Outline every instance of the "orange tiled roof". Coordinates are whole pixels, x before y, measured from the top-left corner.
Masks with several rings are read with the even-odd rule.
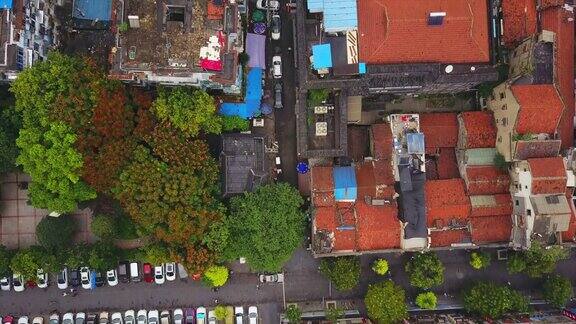
[[[452,219],[467,219],[470,214],[471,205],[468,197],[465,192],[464,180],[460,179],[449,179],[447,180],[438,180],[426,181],[425,190],[425,195],[427,214],[427,220],[428,226],[434,226],[435,221],[439,219],[443,221],[448,221]]]
[[[503,24],[503,40],[507,46],[514,46],[527,37],[535,34],[537,30],[537,16],[535,0],[502,0]]]
[[[455,243],[463,243],[465,240],[470,238],[470,233],[466,230],[447,230],[443,231],[432,231],[430,237],[431,235],[431,243],[430,241],[432,247],[448,247]]]
[[[502,215],[500,216],[476,217],[471,218],[471,226],[472,242],[481,244],[490,243],[509,242],[511,236],[512,224],[511,215]]]
[[[391,164],[385,160],[378,161],[371,161],[359,163],[356,166],[357,194],[359,200],[363,200],[365,196],[376,198],[392,199],[394,192],[394,181]]]
[[[558,128],[561,137],[563,149],[573,146],[574,137],[573,122],[575,112],[574,85],[574,73],[573,69],[565,68],[567,66],[574,66],[574,21],[568,18],[574,18],[574,14],[567,11],[560,7],[549,8],[541,12],[541,19],[542,29],[552,31],[556,33],[555,70],[555,82],[566,108],[563,113]],[[562,5],[565,2],[561,1]]]
[[[495,147],[497,130],[495,124],[492,112],[486,111],[474,111],[470,112],[464,112],[459,115],[463,124],[459,126],[464,128],[466,132],[466,142],[463,148],[490,148]]]
[[[320,207],[315,209],[315,225],[317,230],[327,230],[334,233],[334,243],[333,250],[340,251],[355,250],[356,244],[356,236],[355,231],[343,231],[335,229],[339,226],[336,216],[336,206],[330,206],[328,207]],[[350,221],[348,217],[343,217],[346,222]],[[349,213],[344,213],[344,215],[349,215]]]
[[[213,3],[213,1],[208,1],[207,8],[207,19],[212,20],[220,20],[223,18],[224,10],[224,6],[218,6]]]
[[[530,170],[532,177],[532,188],[531,190],[533,194],[562,193],[566,192],[566,184],[567,182],[565,166],[562,157],[555,157],[551,158],[543,158],[529,159],[527,160],[530,166]]]
[[[469,195],[488,195],[509,192],[509,188],[510,180],[507,172],[494,166],[466,166],[467,184],[467,191]]]
[[[357,235],[358,249],[362,251],[390,249],[399,248],[400,246],[401,225],[398,219],[398,210],[396,204],[382,207],[370,206],[366,204],[363,200],[358,200],[355,207],[358,220]]]
[[[491,195],[494,199],[494,205],[479,206],[471,205],[471,217],[489,217],[496,216],[511,215],[513,210],[511,197],[509,193],[492,195]]]
[[[372,124],[371,127],[371,132],[373,147],[373,154],[375,159],[390,159],[391,157],[393,146],[393,136],[389,124]]]
[[[438,179],[446,179],[459,178],[460,176],[454,148],[441,148],[439,156],[437,161],[437,165]]]
[[[553,85],[514,85],[510,88],[521,107],[516,122],[516,132],[520,134],[525,134],[530,133],[534,134],[543,133],[552,134],[555,132],[563,110],[563,104],[556,90]]]
[[[434,1],[424,0],[363,0],[357,2],[357,9],[359,20],[359,53],[360,61],[373,64],[432,62],[461,63],[476,63],[489,61],[489,44],[488,13],[487,0],[438,0]],[[432,12],[446,12],[442,26],[428,26],[427,17]]]
[[[444,147],[454,147],[457,145],[458,137],[458,125],[456,113],[428,113],[426,114],[420,114],[420,130],[425,136],[425,142],[426,150],[439,148]]]
[[[314,206],[331,206],[335,204],[334,192],[333,171],[333,167],[313,167],[310,172],[311,174],[311,185],[312,201]]]

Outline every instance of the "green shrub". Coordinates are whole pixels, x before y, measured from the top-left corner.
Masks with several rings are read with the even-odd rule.
[[[359,259],[356,257],[336,257],[338,258],[327,259],[323,259],[320,264],[320,272],[332,282],[337,290],[342,291],[350,290],[354,288],[359,284],[361,268]]]
[[[238,57],[239,63],[243,65],[247,64],[250,58],[248,54],[245,52],[243,52],[238,55]]]
[[[406,264],[405,269],[409,276],[411,285],[418,288],[427,289],[440,285],[444,282],[444,266],[440,260],[434,252],[427,252],[423,253],[416,253],[408,263]]]
[[[222,116],[222,130],[225,132],[240,131],[238,132],[244,131],[248,131],[250,128],[250,124],[249,120],[242,118],[238,116]]]
[[[211,266],[204,272],[203,277],[203,281],[212,287],[220,287],[224,285],[227,281],[229,276],[229,270],[224,266]]]
[[[118,25],[118,28],[119,32],[124,33],[128,31],[129,29],[129,24],[126,22],[122,22],[122,23]]]
[[[214,310],[216,319],[219,320],[224,320],[228,314],[228,310],[227,310],[226,306],[221,305],[217,305]]]
[[[330,92],[330,90],[326,89],[312,89],[308,91],[308,101],[307,103],[309,107],[314,107],[320,105],[328,99]]]
[[[400,286],[396,285],[390,280],[387,280],[379,283],[369,285],[368,290],[364,299],[368,315],[372,319],[379,323],[396,323],[406,318],[408,315],[405,297],[405,291]]]
[[[101,214],[97,214],[92,220],[90,227],[93,234],[104,240],[110,240],[114,239],[118,237],[118,228],[116,220],[112,217],[107,215]]]
[[[513,312],[518,312],[522,313],[528,311],[528,299],[516,291],[506,286],[502,286],[489,282],[480,282],[475,284],[464,293],[464,307],[468,312],[496,319],[501,317],[505,314]]]
[[[543,290],[544,298],[553,306],[560,309],[566,306],[573,294],[573,290],[572,285],[569,279],[562,277],[558,275],[554,275],[547,278],[543,286]]]
[[[437,299],[436,295],[432,292],[425,292],[418,294],[416,298],[416,305],[421,308],[424,309],[432,310],[436,309],[437,305]]]
[[[36,228],[36,236],[40,245],[53,252],[66,248],[71,244],[76,230],[76,224],[74,219],[70,215],[64,214],[57,217],[45,216],[38,224]]]
[[[285,312],[286,318],[291,324],[294,323],[299,323],[301,319],[301,310],[295,305],[290,305],[286,310]]]
[[[478,270],[486,268],[490,265],[491,261],[491,259],[490,254],[489,254],[485,252],[472,252],[470,258],[470,264],[474,269]]]
[[[387,260],[383,259],[379,259],[375,260],[372,266],[372,269],[376,274],[380,275],[384,275],[388,272],[389,268],[389,266]]]

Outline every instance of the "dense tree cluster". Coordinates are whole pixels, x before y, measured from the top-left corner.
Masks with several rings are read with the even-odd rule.
[[[528,312],[528,300],[523,295],[507,286],[502,286],[489,282],[478,282],[464,292],[464,308],[469,312],[495,319],[499,318],[508,313],[515,312]]]
[[[553,306],[560,309],[566,306],[566,305],[573,295],[573,290],[571,281],[567,278],[562,277],[558,275],[552,275],[545,280],[543,287],[543,294],[545,299]]]
[[[419,288],[428,289],[440,285],[444,282],[444,266],[436,254],[430,251],[431,252],[415,253],[411,260],[406,264],[405,269],[409,276],[411,285]]]
[[[368,290],[364,299],[368,316],[378,323],[397,323],[404,319],[408,316],[407,307],[405,297],[405,291],[399,286],[395,284],[390,280],[386,280],[378,283],[369,285]]]
[[[535,241],[528,250],[520,252],[516,252],[511,255],[508,261],[508,270],[510,274],[519,273],[524,273],[533,278],[541,277],[545,274],[552,273],[556,267],[556,264],[560,261],[568,258],[570,251],[562,246],[556,245],[545,247],[542,243]]]
[[[322,259],[320,266],[320,272],[332,282],[337,290],[344,291],[354,289],[359,284],[360,280],[361,267],[359,258],[355,257],[336,257],[338,258],[326,259]]]

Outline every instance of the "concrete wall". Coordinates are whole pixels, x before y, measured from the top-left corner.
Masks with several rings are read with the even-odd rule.
[[[506,161],[511,162],[513,154],[512,137],[514,134],[514,129],[520,107],[507,83],[502,83],[494,88],[492,94],[488,100],[487,103],[489,109],[494,112],[494,116],[497,129],[497,133],[496,148],[499,153],[503,155]]]

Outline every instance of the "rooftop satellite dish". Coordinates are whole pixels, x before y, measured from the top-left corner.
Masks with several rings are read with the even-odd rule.
[[[451,73],[452,72],[454,68],[453,65],[447,65],[445,68],[445,72],[447,73]]]

